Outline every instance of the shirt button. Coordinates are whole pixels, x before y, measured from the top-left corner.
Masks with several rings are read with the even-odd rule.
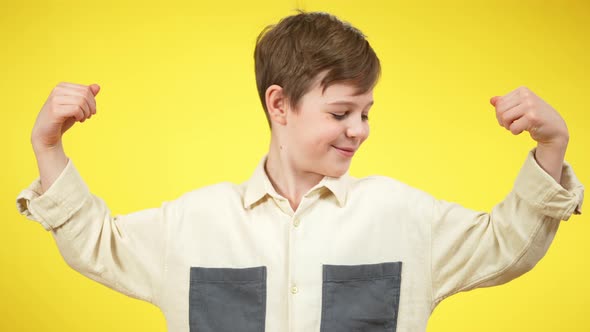
[[[294,227],[298,227],[300,223],[300,222],[299,218],[295,218],[293,222]]]
[[[291,288],[291,292],[292,294],[296,294],[298,291],[298,289],[296,285],[293,285]]]

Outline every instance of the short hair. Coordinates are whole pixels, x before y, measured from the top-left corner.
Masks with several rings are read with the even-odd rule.
[[[272,127],[265,99],[266,89],[274,83],[282,87],[291,107],[296,110],[303,95],[309,91],[320,73],[327,71],[320,84],[323,94],[326,88],[335,83],[347,83],[356,87],[356,95],[365,93],[375,86],[381,74],[380,61],[363,33],[349,23],[341,20],[331,14],[323,12],[307,12],[298,9],[299,14],[282,18],[279,23],[266,26],[257,37],[254,55],[256,83],[260,99],[264,109],[269,126]]]

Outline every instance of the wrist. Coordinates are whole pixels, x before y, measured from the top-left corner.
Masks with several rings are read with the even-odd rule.
[[[62,145],[61,142],[59,144],[52,146],[40,146],[38,145],[33,148],[34,152],[38,165],[42,166],[50,164],[63,166],[67,164],[68,160]]]
[[[547,142],[538,142],[537,147],[546,150],[565,151],[567,148],[569,141],[569,136],[561,136],[559,137]]]
[[[538,143],[534,156],[536,161],[542,169],[554,178],[557,183],[560,183],[563,164],[567,147],[568,139],[563,140],[558,140],[546,143]]]
[[[69,160],[60,144],[58,146],[48,147],[41,147],[37,146],[35,153],[40,177],[42,194],[46,192],[63,171]]]
[[[63,146],[61,140],[56,143],[57,144],[49,145],[44,144],[37,142],[39,141],[31,140],[31,144],[35,155],[49,155],[59,153],[63,151]]]

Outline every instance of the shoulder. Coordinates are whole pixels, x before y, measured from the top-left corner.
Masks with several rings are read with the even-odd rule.
[[[208,185],[186,192],[179,196],[176,200],[178,204],[185,206],[189,205],[196,206],[214,206],[220,203],[230,203],[233,201],[239,201],[241,196],[242,186],[230,182],[222,182]]]
[[[383,200],[391,203],[393,198],[400,202],[414,202],[427,203],[433,199],[434,197],[422,189],[417,188],[399,180],[383,175],[372,175],[360,178],[352,178],[350,182],[350,191],[352,195],[361,195],[377,201]]]
[[[387,176],[381,175],[371,175],[359,178],[351,177],[351,182],[350,180],[352,190],[360,190],[364,191],[373,190],[382,190],[390,192],[402,192],[419,191],[419,189],[413,187],[401,181]]]

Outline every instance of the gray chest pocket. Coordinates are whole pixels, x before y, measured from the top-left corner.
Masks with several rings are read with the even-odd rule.
[[[320,332],[350,331],[379,332],[385,331],[392,332],[396,331],[400,292],[402,262],[388,262],[384,263],[359,265],[323,265],[322,307]]]
[[[265,331],[266,299],[266,266],[245,268],[216,268],[190,267],[189,310],[189,319],[190,331],[207,332],[223,332],[228,331],[261,332]]]

